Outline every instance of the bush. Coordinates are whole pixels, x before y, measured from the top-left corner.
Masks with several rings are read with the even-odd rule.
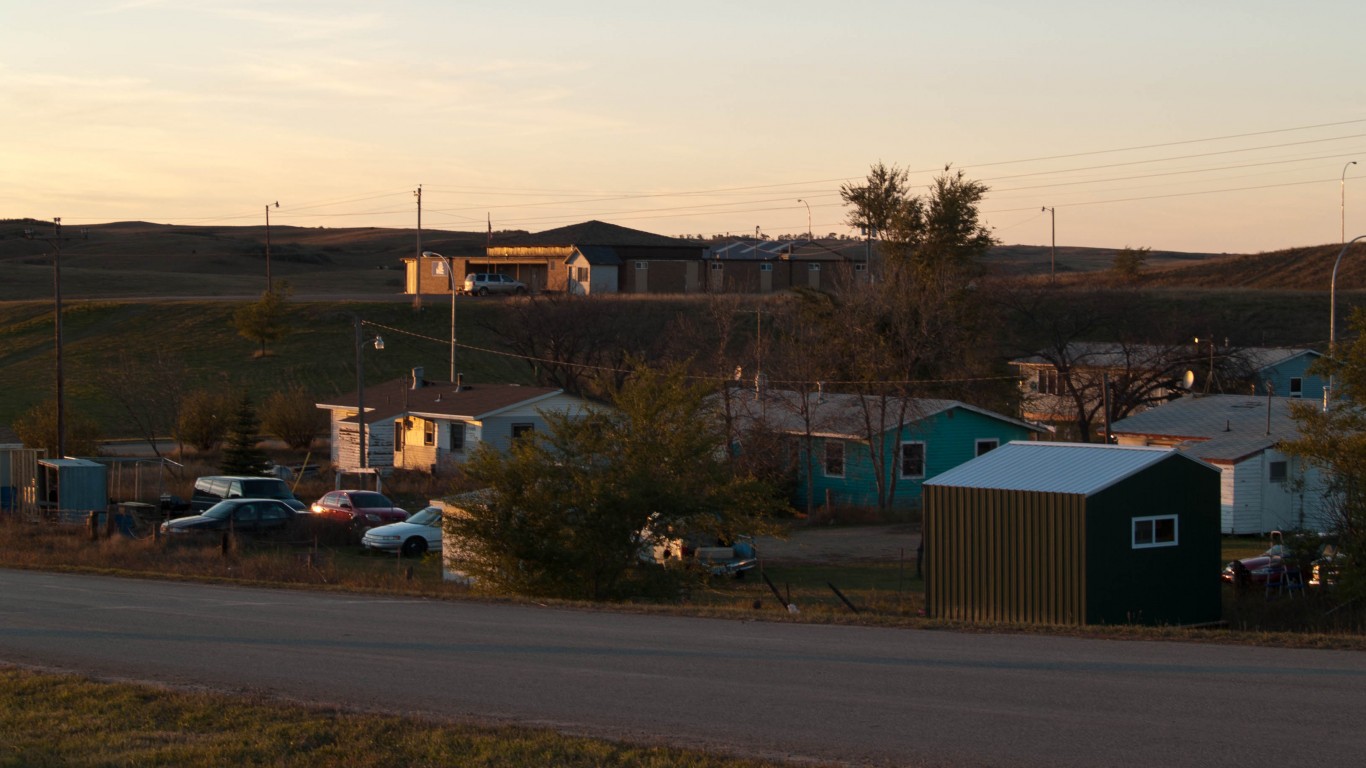
[[[177,414],[176,437],[179,441],[189,444],[201,451],[211,450],[226,436],[232,412],[232,397],[221,393],[204,390],[195,390],[186,395]]]
[[[302,386],[295,385],[285,390],[271,393],[260,408],[261,425],[265,432],[281,440],[293,450],[306,450],[325,425],[325,415],[316,405],[315,400]]]

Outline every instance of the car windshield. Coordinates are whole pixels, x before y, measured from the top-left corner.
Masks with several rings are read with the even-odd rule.
[[[392,503],[384,496],[378,493],[352,493],[351,498],[353,506],[357,508],[385,508],[392,507]]]
[[[439,526],[441,522],[442,514],[440,509],[436,507],[428,507],[415,513],[406,521],[415,525],[434,526]]]
[[[242,482],[243,496],[251,498],[265,498],[282,499],[291,498],[283,481],[264,479],[262,480],[246,480]]]
[[[204,512],[202,516],[219,520],[225,520],[231,517],[234,508],[237,504],[228,502],[220,502]]]

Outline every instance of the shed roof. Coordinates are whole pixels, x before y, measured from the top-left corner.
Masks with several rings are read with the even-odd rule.
[[[927,481],[924,485],[1054,493],[1091,496],[1158,463],[1170,459],[1187,460],[1206,465],[1171,448],[1013,441]]]

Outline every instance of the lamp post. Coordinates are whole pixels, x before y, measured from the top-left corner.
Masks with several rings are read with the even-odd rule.
[[[1357,164],[1356,161],[1350,161],[1344,165],[1340,181],[1340,242],[1345,243],[1345,174],[1349,166]]]
[[[1055,280],[1056,230],[1055,208],[1051,207],[1041,207],[1041,212],[1046,212],[1050,213],[1051,221],[1051,236],[1050,259],[1050,280]]]
[[[273,285],[271,273],[271,248],[270,225],[270,214],[271,204],[265,204],[266,230],[266,242],[265,257],[266,265],[267,293],[273,292]],[[279,207],[278,200],[272,204],[277,208]]]
[[[1351,241],[1344,244],[1335,261],[1330,282],[1330,348],[1329,352],[1330,358],[1336,361],[1336,303],[1335,299],[1336,291],[1336,277],[1341,260],[1351,246],[1359,240],[1366,238],[1366,235],[1359,235]],[[1329,384],[1324,393],[1324,410],[1328,408],[1335,381],[1335,376],[1330,374]]]
[[[813,240],[814,236],[812,226],[811,212],[809,203],[803,199],[798,199],[797,202],[802,203],[806,206],[808,217],[808,227],[807,236],[808,240]]]
[[[456,290],[454,278],[452,259],[436,252],[424,251],[421,255],[431,258],[441,258],[445,265],[449,283],[451,296],[450,309],[450,351],[449,355],[450,365],[450,380],[452,384],[457,383],[456,364]]]
[[[362,350],[364,345],[362,328],[363,322],[358,315],[352,314],[355,332],[355,347],[357,382],[357,414],[359,434],[358,452],[360,469],[365,470],[368,465],[368,452],[365,409],[364,404],[364,379]],[[377,335],[371,342],[377,350],[382,350],[384,346],[383,339]]]

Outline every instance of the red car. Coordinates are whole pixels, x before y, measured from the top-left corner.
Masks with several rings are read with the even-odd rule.
[[[395,506],[385,495],[373,491],[355,490],[338,490],[326,494],[311,505],[311,512],[323,518],[348,525],[357,536],[370,528],[406,520],[410,516],[404,509]]]

